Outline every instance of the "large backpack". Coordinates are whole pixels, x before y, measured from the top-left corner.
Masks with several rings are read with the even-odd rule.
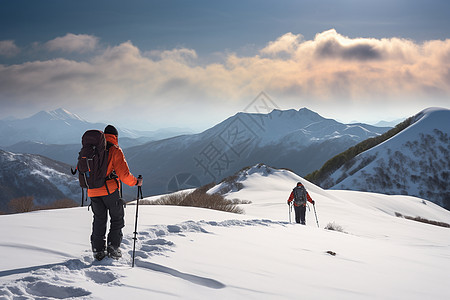
[[[87,130],[82,137],[82,147],[79,153],[77,167],[79,174],[79,182],[81,187],[90,189],[102,187],[106,182],[108,163],[108,149],[104,133],[99,130]]]
[[[305,190],[304,186],[300,185],[301,186],[298,186],[293,189],[294,197],[294,202],[297,206],[306,205],[307,197],[306,188]]]

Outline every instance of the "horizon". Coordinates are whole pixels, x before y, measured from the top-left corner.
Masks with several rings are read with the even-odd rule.
[[[88,2],[43,0],[38,3],[3,0],[0,16],[0,118],[24,118],[42,110],[49,111],[62,107],[89,120],[144,130],[187,127],[198,132],[206,129],[239,112],[268,112],[275,108],[286,110],[304,107],[344,123],[360,122],[368,124],[403,119],[430,107],[450,108],[450,83],[448,79],[450,42],[450,2],[441,0],[357,2],[351,0],[291,1],[248,0],[219,3],[201,0],[188,3],[178,0],[160,2],[131,0],[125,4],[117,0]]]
[[[251,114],[258,114],[267,115],[273,113],[273,111],[279,111],[284,112],[293,110],[298,112],[304,109],[317,114],[326,119],[331,119],[339,122],[340,123],[348,125],[361,123],[373,126],[384,127],[388,126],[393,127],[397,124],[408,118],[418,114],[423,111],[434,107],[426,108],[410,116],[406,116],[402,118],[391,120],[380,120],[373,123],[369,123],[363,122],[356,120],[349,122],[344,122],[331,116],[324,116],[319,112],[312,110],[307,107],[302,107],[298,109],[293,108],[287,109],[274,108],[269,112],[251,112]],[[114,122],[105,122],[99,119],[97,120],[89,120],[81,115],[68,110],[62,107],[58,107],[58,108],[50,110],[41,110],[21,118],[17,118],[12,116],[9,116],[5,118],[0,118],[0,121],[18,121],[27,119],[39,114],[44,113],[50,114],[54,113],[58,113],[61,111],[69,115],[73,115],[77,118],[89,123],[114,124]],[[165,127],[155,128],[149,131],[155,131],[170,129],[185,130],[189,131],[193,134],[200,133],[211,128],[240,113],[249,113],[241,111],[227,117],[213,124],[212,126],[195,131],[195,130],[187,126],[181,127]],[[120,129],[127,130],[148,131],[144,129],[129,127],[123,127],[119,125],[113,125]],[[393,125],[376,125],[381,123],[390,123]],[[446,109],[444,108],[437,108],[440,109]]]

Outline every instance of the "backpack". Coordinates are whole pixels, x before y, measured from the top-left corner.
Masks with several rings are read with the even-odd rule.
[[[87,130],[82,137],[82,147],[79,153],[77,167],[79,174],[79,183],[82,188],[89,188],[87,189],[99,188],[105,185],[107,175],[108,161],[108,153],[109,153],[104,133],[99,130]]]
[[[304,186],[298,186],[293,189],[294,197],[294,202],[297,206],[306,205],[307,197],[306,188],[305,190]]]

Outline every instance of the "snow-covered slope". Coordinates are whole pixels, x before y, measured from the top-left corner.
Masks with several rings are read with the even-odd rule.
[[[118,261],[92,262],[89,246],[89,239],[92,213],[83,208],[36,212],[18,215],[0,216],[0,298],[9,299],[219,299],[447,299],[450,291],[447,281],[450,264],[450,229],[395,217],[395,212],[450,223],[450,212],[428,201],[408,196],[390,196],[368,193],[344,191],[325,191],[288,171],[255,166],[237,179],[244,186],[241,190],[229,193],[226,197],[250,200],[251,204],[241,205],[247,211],[244,216],[196,208],[165,206],[139,206],[139,233],[136,248],[136,268],[130,267],[134,225],[135,206],[127,205],[123,246],[124,257]],[[320,228],[316,227],[316,220],[312,211],[307,212],[307,226],[288,223],[287,197],[297,181],[302,181],[315,201]],[[329,221],[342,226],[345,233],[322,229]]]
[[[416,116],[413,124],[392,138],[377,146],[359,155],[332,174],[322,186],[335,189],[346,189],[376,192],[388,194],[406,194],[420,197],[431,200],[440,205],[450,209],[450,109],[431,108],[421,112]]]
[[[81,191],[77,177],[70,174],[70,166],[38,155],[12,153],[0,150],[0,211],[9,211],[8,203],[11,199],[30,196],[34,197],[34,201],[35,205],[40,206],[59,200],[66,198],[77,200],[81,198]]]

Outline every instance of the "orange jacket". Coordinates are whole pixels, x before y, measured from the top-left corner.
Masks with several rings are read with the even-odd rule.
[[[88,197],[96,197],[105,196],[112,193],[118,189],[121,181],[130,186],[137,185],[137,178],[130,173],[129,168],[123,153],[121,149],[118,145],[118,141],[117,136],[110,134],[105,134],[106,141],[114,145],[109,148],[108,163],[107,174],[109,175],[114,170],[119,178],[115,179],[107,180],[106,184],[102,187],[93,189],[88,189]]]
[[[294,200],[294,191],[292,191],[288,200],[288,204],[289,203]],[[308,192],[306,192],[307,196],[307,201],[308,201],[313,204],[314,204],[314,203]],[[295,200],[294,202],[294,206],[300,206],[296,204],[295,205]],[[306,202],[305,204],[302,206],[306,206]]]

